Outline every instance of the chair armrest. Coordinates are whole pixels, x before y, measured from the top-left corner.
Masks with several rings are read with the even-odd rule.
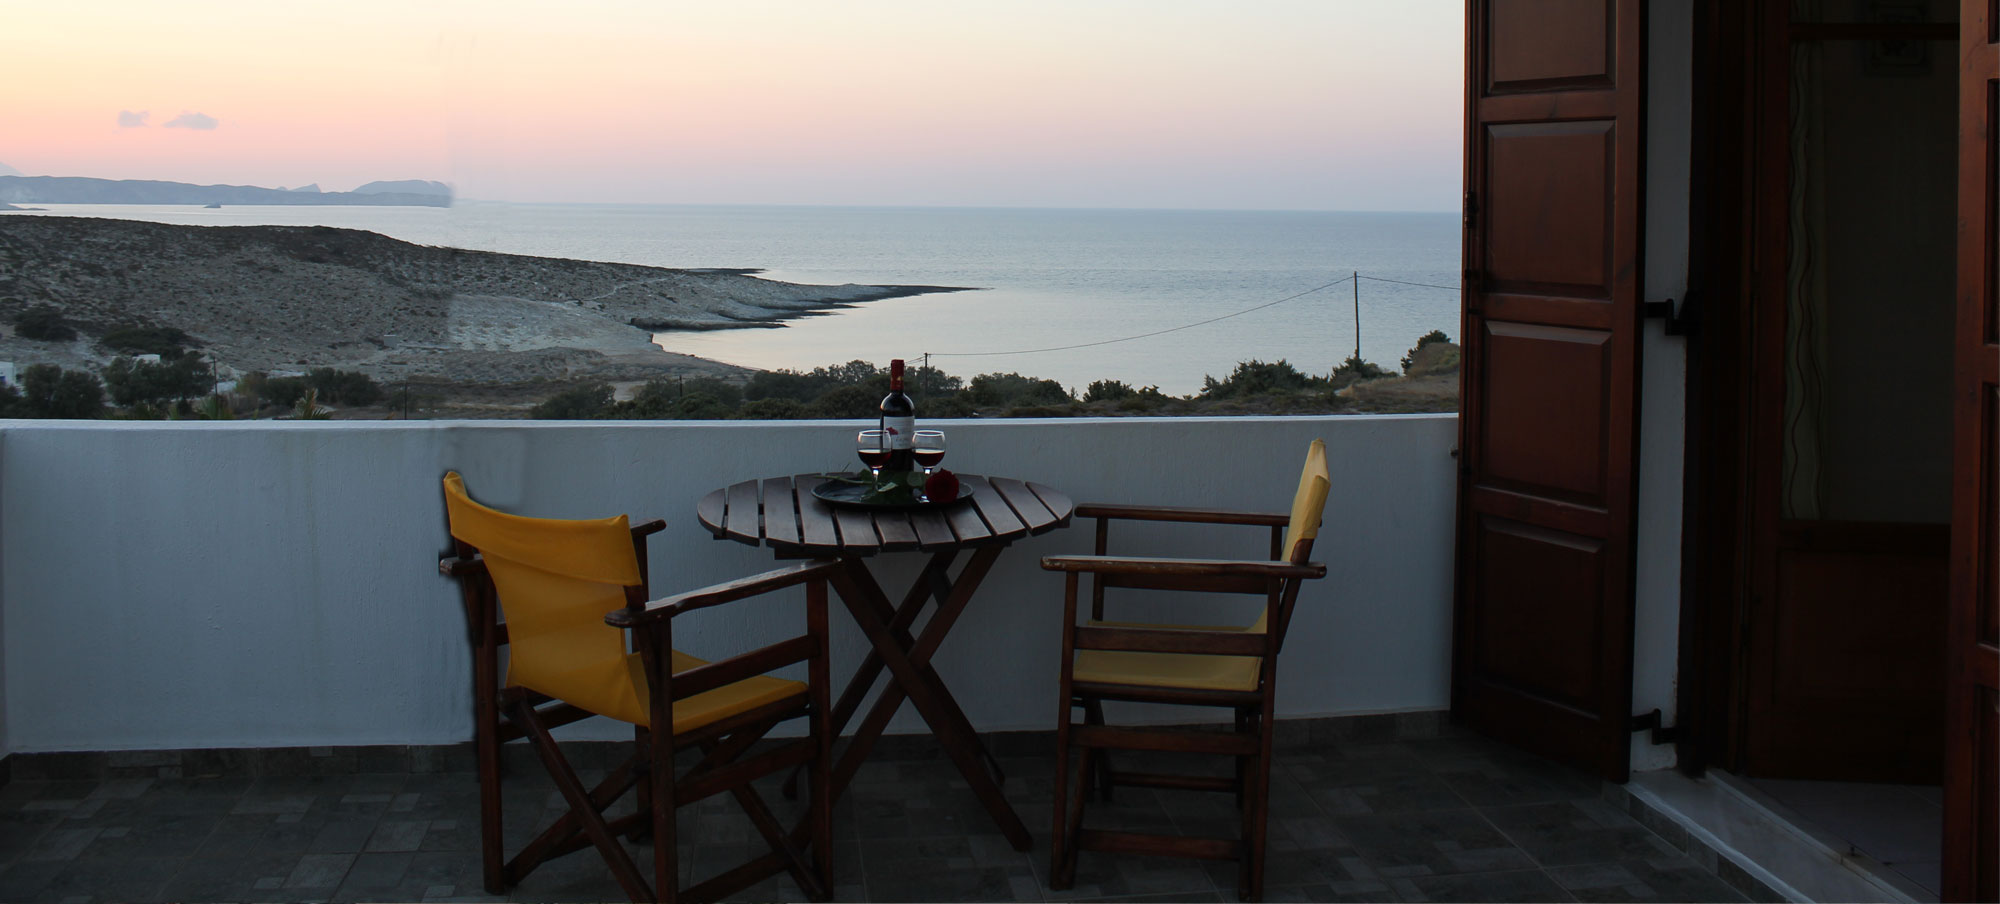
[[[439,558],[439,570],[440,574],[448,577],[457,578],[478,574],[484,574],[487,569],[482,558],[463,558],[456,555],[446,555]]]
[[[1131,520],[1251,525],[1279,527],[1289,525],[1290,513],[1267,513],[1184,507],[1127,505],[1087,503],[1076,507],[1075,515],[1079,517]]]
[[[815,580],[822,580],[839,570],[840,562],[832,559],[816,559],[796,563],[777,569],[648,602],[643,609],[625,608],[615,609],[605,616],[605,623],[616,627],[629,628],[654,623],[686,612],[743,599]]]
[[[652,519],[647,521],[630,525],[630,531],[635,538],[649,535],[660,532],[666,528],[666,522],[661,519]]]
[[[1316,562],[1296,564],[1279,561],[1250,560],[1182,559],[1106,556],[1051,556],[1041,559],[1043,570],[1105,574],[1128,574],[1202,576],[1238,576],[1284,578],[1320,578],[1326,574],[1326,565]]]

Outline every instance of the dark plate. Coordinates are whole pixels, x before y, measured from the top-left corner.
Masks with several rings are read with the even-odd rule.
[[[967,500],[970,494],[962,487],[959,496],[953,500],[941,502],[922,501],[914,502],[887,502],[864,499],[872,489],[865,485],[828,481],[815,486],[811,494],[833,506],[877,510],[909,510],[940,507]]]

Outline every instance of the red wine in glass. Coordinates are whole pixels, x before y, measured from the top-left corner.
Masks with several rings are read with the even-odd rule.
[[[946,444],[944,432],[936,430],[916,430],[914,436],[912,454],[913,459],[917,465],[928,471],[940,463],[946,452]]]
[[[890,453],[885,449],[864,449],[857,452],[858,457],[864,465],[872,470],[879,470],[888,460]]]

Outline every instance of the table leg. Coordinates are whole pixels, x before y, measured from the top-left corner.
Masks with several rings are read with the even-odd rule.
[[[860,558],[844,557],[846,568],[831,579],[840,596],[894,678],[839,761],[832,785],[836,794],[842,791],[905,696],[915,705],[945,751],[1015,849],[1028,851],[1033,839],[982,763],[983,748],[972,726],[929,661],[1003,547],[981,547],[971,559],[919,639],[898,638],[892,622],[897,613]]]

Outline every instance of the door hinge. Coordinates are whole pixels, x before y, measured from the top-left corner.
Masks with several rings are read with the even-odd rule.
[[[1479,210],[1476,192],[1467,191],[1463,197],[1463,224],[1466,229],[1474,228]]]
[[[1632,716],[1629,725],[1629,730],[1633,733],[1650,730],[1650,743],[1657,746],[1675,743],[1679,737],[1679,726],[1663,726],[1663,715],[1660,709],[1655,708],[1649,712]]]
[[[1642,313],[1647,318],[1664,320],[1665,333],[1670,336],[1688,336],[1694,333],[1698,325],[1698,308],[1695,303],[1695,294],[1690,290],[1677,306],[1673,299],[1642,303]]]

